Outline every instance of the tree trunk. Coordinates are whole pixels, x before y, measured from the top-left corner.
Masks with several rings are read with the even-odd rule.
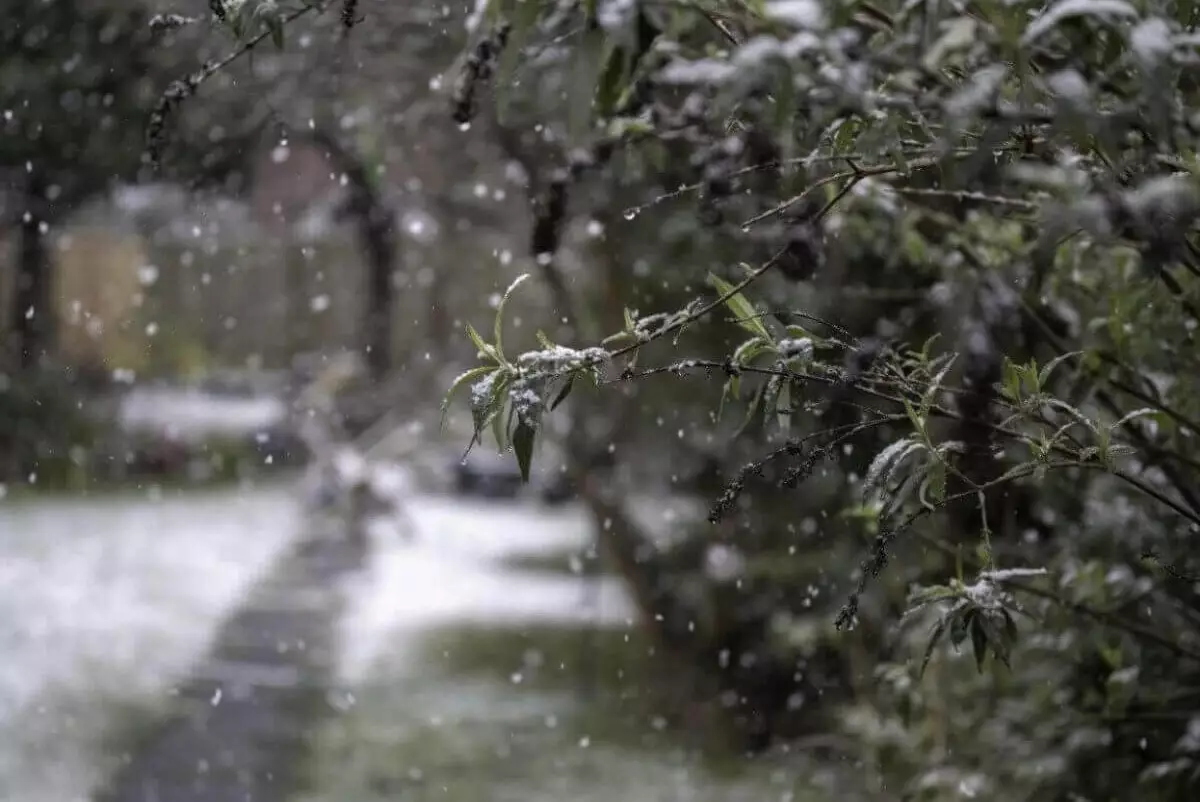
[[[364,309],[363,347],[371,376],[378,383],[392,367],[391,319],[395,293],[393,274],[398,249],[393,212],[379,194],[366,166],[353,151],[339,143],[334,135],[318,130],[311,133],[311,139],[324,149],[335,167],[345,175],[350,196],[346,207],[355,224],[368,271]]]
[[[312,339],[312,316],[310,294],[310,265],[304,254],[304,248],[294,245],[289,245],[285,257],[285,266],[286,286],[284,291],[286,299],[285,324],[285,334],[281,356],[284,364],[294,367],[296,355],[310,351]]]
[[[25,372],[37,367],[46,356],[53,330],[50,291],[52,266],[45,233],[44,196],[44,183],[38,176],[30,175],[24,191],[16,278],[13,297],[11,344],[15,363],[20,371]]]
[[[392,278],[395,248],[390,212],[379,205],[373,205],[372,210],[361,224],[360,231],[368,261],[368,276],[365,315],[364,346],[367,353],[367,361],[372,377],[377,381],[382,379],[391,367],[392,359],[391,328],[391,312],[393,304],[394,287]]]

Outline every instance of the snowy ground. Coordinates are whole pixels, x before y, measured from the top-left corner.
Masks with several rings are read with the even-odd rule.
[[[418,531],[414,541],[383,529],[376,533],[370,566],[353,587],[341,629],[340,671],[329,701],[337,713],[315,733],[309,788],[297,802],[369,802],[375,800],[579,800],[589,802],[693,802],[816,798],[790,795],[799,766],[722,779],[676,748],[653,716],[628,713],[622,700],[637,702],[642,681],[634,666],[647,652],[638,642],[633,608],[620,582],[518,568],[513,556],[565,552],[586,542],[589,527],[581,510],[421,496],[408,509]],[[296,534],[299,521],[291,487],[276,486],[247,491],[211,491],[157,499],[130,495],[97,500],[31,500],[0,502],[0,727],[0,799],[28,802],[83,802],[120,758],[120,739],[133,719],[142,725],[204,651],[217,624]],[[613,645],[593,667],[582,656],[584,623],[591,621]],[[595,699],[579,692],[575,679],[598,670],[609,689]]]
[[[123,496],[98,499],[0,501],[0,730],[0,799],[28,802],[71,802],[83,800],[117,756],[112,737],[159,702],[165,690],[205,649],[214,627],[255,577],[270,563],[294,534],[297,520],[289,489],[273,488],[249,492],[221,491],[162,498]]]
[[[519,557],[563,553],[590,543],[589,522],[580,508],[546,509],[424,497],[411,504],[419,535],[413,544],[380,533],[372,565],[343,622],[345,647],[339,688],[331,695],[338,712],[317,732],[308,788],[296,802],[389,802],[396,799],[437,802],[763,802],[825,802],[831,797],[815,788],[820,770],[792,756],[728,773],[718,772],[668,732],[648,686],[653,659],[625,587],[616,577],[586,578],[571,573],[523,569]],[[663,505],[646,504],[643,515],[663,515]]]
[[[586,594],[581,579],[565,574],[521,572],[503,565],[504,558],[584,547],[589,536],[589,524],[582,511],[574,507],[548,512],[533,505],[475,502],[453,497],[421,497],[410,503],[410,513],[419,531],[412,542],[380,532],[371,565],[351,603],[343,625],[342,681],[352,684],[361,680],[382,655],[395,655],[398,640],[425,634],[431,630],[457,624],[497,625],[527,622],[574,624],[589,620],[621,625],[637,614],[621,583],[612,577],[599,581],[598,594]]]
[[[285,423],[288,413],[287,406],[282,399],[267,395],[247,397],[224,396],[197,389],[169,387],[137,387],[122,398],[117,418],[125,430],[165,433],[188,441],[217,436],[246,436],[259,431],[268,431]]]
[[[295,535],[299,520],[292,487],[277,486],[249,491],[227,490],[151,497],[136,493],[97,499],[28,499],[0,503],[0,655],[0,799],[46,802],[82,801],[118,758],[119,739],[130,724],[146,722],[168,690],[204,652],[217,625]],[[394,660],[398,646],[422,633],[458,622],[577,621],[597,611],[611,621],[627,621],[634,613],[618,582],[605,580],[599,605],[583,605],[579,579],[566,575],[517,575],[500,564],[505,556],[581,545],[588,528],[578,509],[550,513],[518,505],[475,504],[450,497],[416,499],[409,510],[420,531],[413,543],[385,530],[379,533],[372,564],[354,591],[343,627],[342,686],[364,682],[381,660]]]

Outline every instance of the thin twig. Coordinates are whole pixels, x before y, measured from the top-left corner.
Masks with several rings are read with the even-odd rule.
[[[894,164],[879,165],[868,167],[857,167],[821,178],[798,194],[757,215],[750,218],[741,224],[742,229],[751,227],[765,220],[778,216],[805,199],[815,190],[831,183],[846,181],[850,187],[867,178],[916,169],[921,169],[936,166],[938,160],[931,158],[913,160],[904,165]]]
[[[811,155],[760,163],[737,169],[729,173],[729,178],[736,178],[762,171],[777,169],[783,167],[808,167],[820,164],[859,162],[875,158],[879,155],[863,152],[855,152],[833,155]],[[682,185],[674,190],[663,193],[642,204],[625,208],[624,213],[625,219],[633,219],[648,209],[679,198],[685,195],[703,190],[705,186],[704,181]],[[908,159],[930,158],[935,152],[930,148],[917,148],[903,152],[903,156]],[[952,152],[952,156],[961,157],[969,156],[977,151],[968,149],[960,149]]]
[[[200,69],[172,82],[160,97],[150,115],[146,129],[146,143],[144,160],[153,171],[159,169],[168,119],[182,102],[193,96],[204,83],[239,59],[249,54],[263,42],[272,37],[277,29],[267,28],[222,58],[205,63]],[[280,27],[287,26],[308,13],[320,13],[327,7],[327,3],[314,3],[289,12],[279,22]],[[213,6],[215,16],[224,19],[215,10],[224,7],[218,3]]]
[[[1026,211],[1035,211],[1040,207],[1036,202],[974,191],[894,186],[895,191],[903,195],[922,197],[929,197],[946,198],[962,202],[976,202],[1019,209]]]

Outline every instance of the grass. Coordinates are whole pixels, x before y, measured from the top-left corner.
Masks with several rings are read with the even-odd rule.
[[[547,573],[565,575],[580,575],[586,573],[592,576],[618,576],[619,572],[604,550],[600,550],[595,556],[586,556],[581,550],[572,548],[564,548],[545,551],[523,553],[508,555],[502,559],[501,564],[515,570],[537,573]]]
[[[48,474],[39,474],[36,482],[31,483],[26,480],[1,482],[0,503],[9,503],[26,499],[51,499],[67,497],[128,496],[151,491],[160,492],[167,491],[183,493],[198,490],[224,490],[248,482],[268,483],[285,481],[295,476],[301,469],[294,465],[266,465],[248,451],[211,452],[214,471],[203,479],[180,474],[168,474],[120,479],[110,476],[90,475],[81,471],[55,471]]]
[[[665,693],[679,677],[657,659],[637,628],[594,631],[590,639],[577,627],[540,625],[527,627],[455,626],[411,640],[399,637],[395,651],[379,660],[364,683],[344,690],[355,702],[317,736],[309,789],[297,802],[380,802],[402,798],[409,802],[486,800],[497,802],[743,802],[788,799],[794,802],[823,802],[831,798],[819,788],[820,769],[794,757],[747,760],[723,751],[719,741],[683,719]]]

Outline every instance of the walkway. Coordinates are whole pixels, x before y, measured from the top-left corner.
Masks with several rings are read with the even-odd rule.
[[[337,632],[344,602],[344,581],[364,566],[367,556],[367,541],[342,537],[343,523],[316,524],[263,578],[217,632],[209,654],[178,693],[174,709],[137,744],[96,802],[283,802],[300,782],[307,737],[318,721],[332,709],[327,694],[337,652]]]

